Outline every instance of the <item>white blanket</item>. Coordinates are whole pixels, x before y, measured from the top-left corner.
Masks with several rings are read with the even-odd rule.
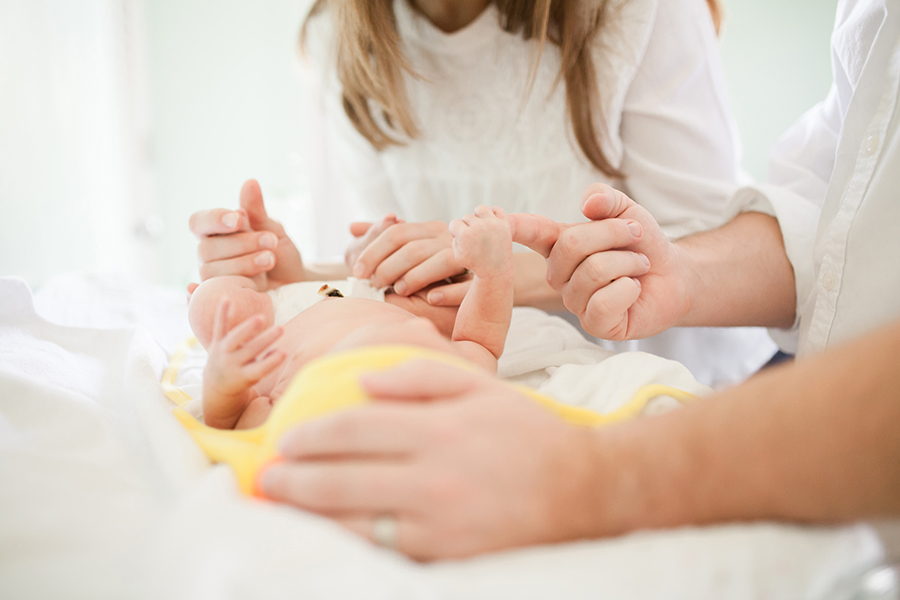
[[[841,578],[881,559],[881,546],[868,527],[807,528],[770,524],[724,526],[638,533],[614,539],[526,549],[459,561],[422,566],[369,544],[323,518],[238,495],[228,467],[210,465],[170,413],[158,381],[172,348],[188,333],[183,295],[123,278],[70,275],[50,283],[35,300],[22,280],[0,277],[0,597],[5,598],[637,598],[819,598]],[[655,381],[689,387],[692,381],[675,364],[639,359],[649,367],[640,382],[614,382],[631,360],[619,356],[591,366],[604,352],[570,337],[572,330],[535,311],[517,312],[509,353],[501,365],[505,375],[538,384],[548,393],[609,410],[608,398],[627,398],[630,388]],[[543,364],[529,347],[538,339],[547,358]]]

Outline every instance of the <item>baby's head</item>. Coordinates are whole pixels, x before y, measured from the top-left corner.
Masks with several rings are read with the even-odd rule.
[[[198,286],[191,296],[188,314],[190,325],[199,342],[206,348],[211,342],[216,312],[223,298],[227,296],[231,304],[228,323],[229,329],[251,316],[259,314],[263,315],[267,326],[274,324],[274,305],[269,295],[243,283],[251,280],[235,277],[217,277],[206,280]]]

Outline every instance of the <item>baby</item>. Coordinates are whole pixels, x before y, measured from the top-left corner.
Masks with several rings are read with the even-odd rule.
[[[202,283],[192,294],[189,307],[189,320],[196,336],[210,354],[203,378],[203,413],[206,424],[219,429],[252,428],[264,423],[275,401],[282,395],[296,373],[308,362],[329,352],[382,344],[401,344],[428,348],[456,355],[495,374],[511,320],[513,295],[512,230],[504,211],[479,205],[474,214],[450,223],[455,260],[474,274],[473,282],[457,313],[449,339],[441,334],[435,324],[410,312],[409,299],[387,294],[384,300],[326,294],[324,299],[311,305],[280,325],[276,325],[276,312],[272,296],[257,287],[257,282],[241,276],[214,277]]]

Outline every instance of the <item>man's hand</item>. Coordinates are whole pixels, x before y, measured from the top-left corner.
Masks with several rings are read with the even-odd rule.
[[[587,524],[598,510],[590,490],[593,431],[565,424],[553,415],[496,378],[429,361],[417,361],[384,373],[368,375],[360,383],[377,402],[364,407],[324,417],[295,428],[282,439],[281,450],[284,460],[266,469],[260,481],[265,496],[331,517],[362,536],[373,539],[373,523],[379,516],[390,515],[397,519],[397,550],[419,560],[460,557],[504,548],[572,539],[592,534]]]
[[[649,337],[677,324],[690,307],[682,270],[678,261],[680,249],[669,242],[652,216],[623,193],[607,185],[593,184],[587,188],[582,200],[582,212],[592,222],[569,225],[557,223],[545,217],[526,214],[510,215],[515,241],[529,247],[547,258],[547,276],[549,284],[562,295],[566,307],[578,317],[586,331],[600,338],[619,340]]]
[[[242,187],[240,195],[240,209],[233,211],[225,209],[212,209],[194,213],[190,219],[190,229],[199,239],[198,252],[201,280],[224,275],[240,275],[254,279],[260,292],[285,284],[303,280],[304,272],[300,254],[279,223],[268,217],[260,188],[256,180],[248,180]]]

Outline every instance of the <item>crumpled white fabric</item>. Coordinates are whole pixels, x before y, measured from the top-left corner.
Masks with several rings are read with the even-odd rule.
[[[639,598],[644,599],[819,598],[840,578],[881,559],[881,546],[869,527],[797,527],[764,523],[637,533],[613,539],[528,548],[460,561],[421,565],[369,544],[323,518],[239,495],[228,467],[212,466],[171,415],[158,381],[180,329],[187,333],[182,295],[120,278],[69,276],[64,285],[50,283],[35,302],[23,280],[0,277],[0,598],[18,598],[372,598]],[[56,325],[34,311],[37,303],[43,314],[69,323]]]

